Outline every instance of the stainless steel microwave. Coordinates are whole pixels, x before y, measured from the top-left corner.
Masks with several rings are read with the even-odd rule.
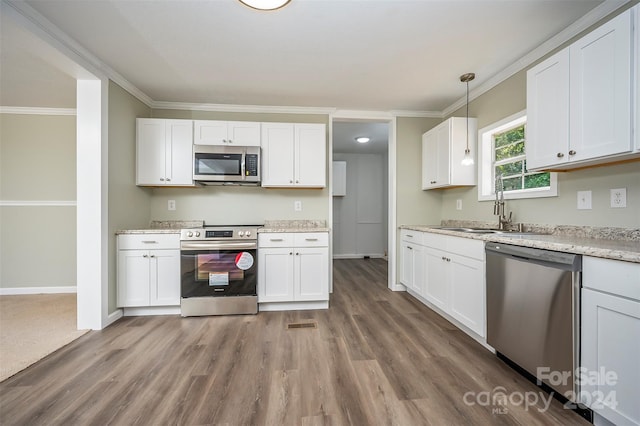
[[[228,146],[206,145],[193,145],[193,152],[194,165],[193,176],[193,180],[201,184],[210,185],[231,185],[235,184],[244,185],[259,185],[261,180],[260,169],[260,147],[254,146]]]

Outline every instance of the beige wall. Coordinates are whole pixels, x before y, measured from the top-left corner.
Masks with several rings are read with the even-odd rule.
[[[115,232],[120,229],[148,228],[150,219],[151,189],[135,186],[136,148],[136,117],[149,117],[152,110],[113,82],[109,83],[108,131],[108,180],[109,184],[108,191],[109,265],[109,314],[116,310],[116,241]]]
[[[507,211],[513,211],[513,218],[515,222],[576,225],[611,226],[637,228],[640,224],[640,162],[615,165],[558,173],[558,197],[518,200],[507,200]],[[478,128],[482,128],[522,110],[526,109],[526,71],[521,71],[515,75],[470,103],[470,116],[478,118]],[[451,189],[442,192],[442,219],[486,220],[491,221],[496,220],[491,201],[477,201],[478,187]],[[627,208],[610,208],[609,199],[609,189],[627,188]],[[592,190],[592,210],[577,210],[577,191]],[[462,199],[463,210],[459,211],[455,209],[457,199]],[[465,111],[462,107],[452,116],[464,116]]]
[[[76,202],[76,116],[55,116],[16,114],[0,114],[0,200],[39,203],[55,201]],[[0,288],[47,287],[72,287],[76,285],[76,206],[35,206],[0,206]]]
[[[151,200],[151,219],[156,220],[187,219],[203,220],[208,224],[260,224],[269,219],[314,219],[329,220],[329,189],[269,189],[258,187],[227,187],[213,186],[196,188],[153,188]],[[243,121],[319,123],[328,124],[328,115],[304,114],[233,113],[198,111],[164,110],[152,110],[153,118],[196,119]],[[170,211],[166,208],[169,199],[176,201],[176,211]],[[294,211],[293,205],[296,200],[302,201],[303,208],[301,212]]]

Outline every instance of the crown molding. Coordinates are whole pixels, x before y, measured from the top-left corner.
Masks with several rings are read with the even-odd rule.
[[[527,54],[490,78],[469,92],[469,102],[480,96],[518,72],[530,66],[567,42],[571,39],[609,15],[630,2],[632,0],[606,0],[559,33],[555,35]],[[466,95],[443,110],[442,115],[444,117],[448,116],[466,104]]]
[[[4,106],[0,106],[0,114],[12,114],[35,115],[42,115],[65,116],[76,116],[76,109],[72,108],[60,108],[38,107],[24,107]]]
[[[335,108],[323,107],[308,107],[286,106],[241,105],[227,104],[190,103],[177,102],[153,101],[150,106],[153,109],[201,111],[228,112],[261,113],[301,114],[318,114],[327,115],[335,111]]]

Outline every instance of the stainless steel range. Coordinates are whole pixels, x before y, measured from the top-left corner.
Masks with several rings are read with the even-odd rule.
[[[242,314],[257,314],[257,233],[258,225],[243,225],[241,226],[210,226],[181,230],[181,313],[182,317],[191,316]]]

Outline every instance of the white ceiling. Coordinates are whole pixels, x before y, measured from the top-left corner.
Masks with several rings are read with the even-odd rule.
[[[172,0],[168,1],[120,0],[26,0],[27,4],[154,101],[271,106],[326,107],[343,109],[380,110],[442,111],[464,96],[465,86],[458,80],[461,73],[474,72],[478,75],[471,87],[485,83],[603,2],[598,0],[294,0],[282,10],[262,12],[247,8],[235,0]],[[34,46],[23,46],[26,37],[19,25],[9,24],[3,15],[0,31],[2,38],[0,85],[0,105],[73,107],[72,82],[59,67],[49,65],[40,52],[30,53]],[[609,0],[622,5],[626,0]]]
[[[350,122],[334,121],[333,126],[333,153],[353,153],[382,154],[387,152],[389,135],[389,124],[380,122]],[[369,137],[370,141],[364,144],[356,142],[355,138],[361,136]]]

